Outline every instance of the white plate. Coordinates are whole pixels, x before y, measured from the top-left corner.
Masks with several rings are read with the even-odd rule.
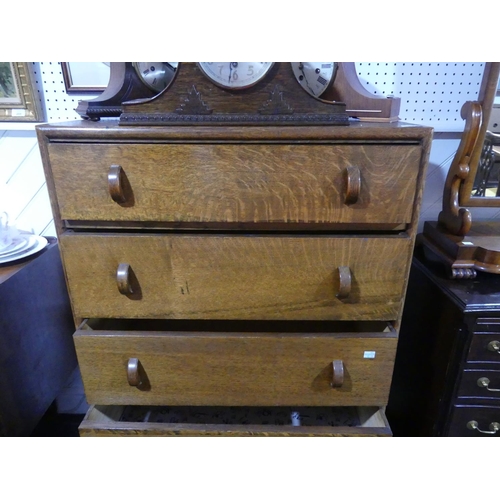
[[[7,246],[4,250],[0,251],[0,258],[2,258],[15,253],[23,249],[25,249],[30,242],[30,236],[34,236],[31,234],[21,234],[15,238],[12,243]]]
[[[17,260],[25,258],[34,254],[46,247],[48,243],[47,239],[42,236],[34,235],[30,235],[28,247],[21,250],[15,253],[5,257],[0,257],[0,264],[8,263],[13,262]]]

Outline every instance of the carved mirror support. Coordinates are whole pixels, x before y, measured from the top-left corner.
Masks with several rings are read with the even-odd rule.
[[[500,274],[500,222],[473,222],[470,210],[465,207],[500,207],[500,177],[500,169],[496,174],[496,185],[493,196],[477,196],[488,189],[487,181],[490,177],[495,160],[493,147],[497,137],[500,143],[500,135],[489,130],[493,106],[499,86],[500,62],[486,63],[477,101],[467,101],[461,111],[465,124],[460,144],[446,179],[443,194],[443,206],[436,222],[425,222],[423,233],[418,238],[419,243],[423,245],[428,258],[440,261],[445,264],[451,278],[475,278],[478,271]]]

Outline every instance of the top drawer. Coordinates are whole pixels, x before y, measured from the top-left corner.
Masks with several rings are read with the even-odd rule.
[[[422,149],[419,145],[346,144],[342,145],[298,144],[87,144],[52,143],[48,145],[49,159],[61,217],[78,225],[78,221],[145,221],[180,224],[241,223],[276,223],[405,224],[411,221]]]

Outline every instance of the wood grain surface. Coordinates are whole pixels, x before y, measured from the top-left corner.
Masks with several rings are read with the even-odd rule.
[[[71,220],[104,221],[237,222],[384,223],[410,223],[421,154],[421,147],[409,145],[388,147],[380,145],[278,145],[240,144],[236,145],[198,144],[145,145],[141,144],[49,144],[49,156],[62,218]],[[126,199],[121,203],[112,200],[108,178],[114,164],[121,167]],[[355,203],[347,203],[348,191],[345,178],[347,170],[354,167],[360,170],[360,190]]]
[[[404,237],[254,236],[138,234],[66,234],[60,238],[71,297],[76,316],[87,318],[107,318],[262,319],[393,320],[397,318],[405,286],[404,278],[411,253],[411,239]],[[135,292],[127,296],[119,292],[117,277],[118,266],[127,263],[133,274],[131,286]],[[347,297],[339,299],[339,266],[349,266],[351,274],[351,288]]]
[[[74,338],[87,399],[90,404],[202,405],[229,406],[233,405],[264,406],[303,405],[382,406],[387,403],[397,340],[393,333],[383,337],[301,334],[203,333],[193,333],[77,331]],[[130,358],[137,358],[142,365],[144,382],[143,389],[128,384],[127,367]],[[334,359],[342,360],[344,367],[344,383],[334,389],[331,384],[333,378],[332,363]],[[366,351],[375,353],[374,358],[365,357]]]

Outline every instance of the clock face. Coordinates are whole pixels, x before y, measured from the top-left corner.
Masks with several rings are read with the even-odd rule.
[[[254,85],[262,79],[270,70],[274,63],[270,62],[199,62],[198,65],[207,78],[220,87],[228,89],[243,89]]]
[[[337,63],[333,62],[291,62],[292,69],[296,79],[301,86],[311,95],[315,97],[320,97],[333,83],[337,67]]]
[[[166,88],[174,76],[178,63],[176,62],[134,62],[133,65],[141,81],[152,90],[159,93]]]

